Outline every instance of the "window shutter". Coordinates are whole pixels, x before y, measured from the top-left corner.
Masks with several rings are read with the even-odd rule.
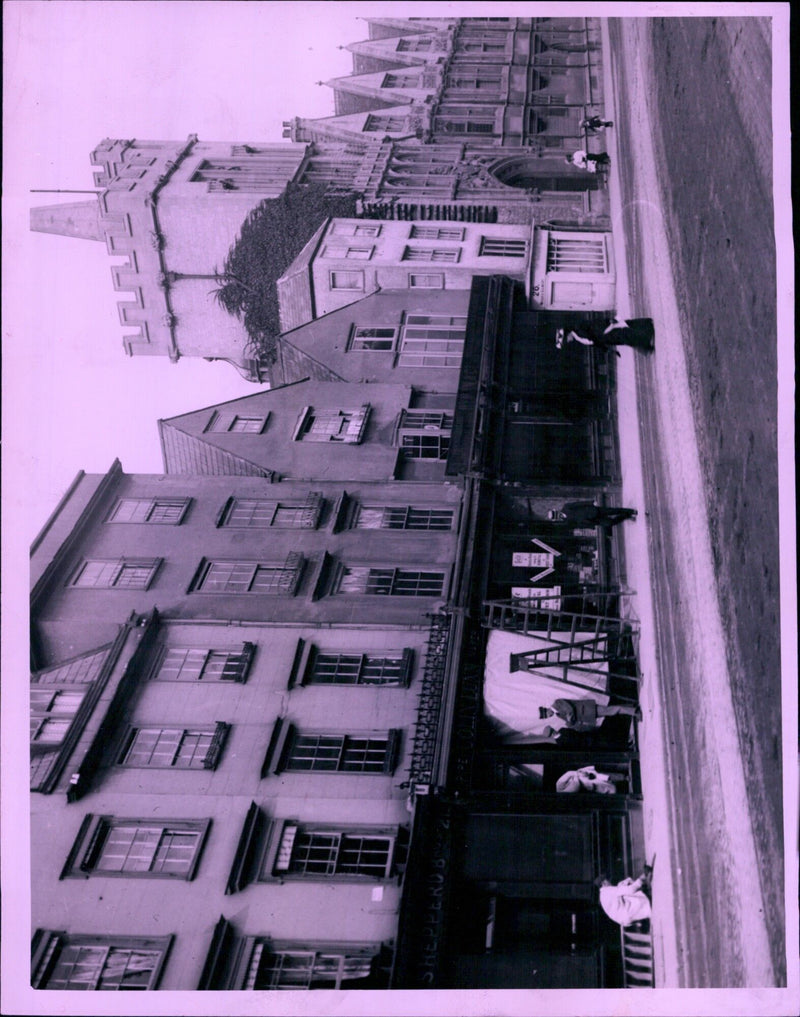
[[[355,412],[348,424],[345,439],[346,443],[358,444],[362,441],[367,422],[369,417],[371,407],[368,403],[362,405],[359,411]]]
[[[244,642],[240,651],[229,654],[222,671],[221,680],[239,683],[245,683],[255,652],[256,644],[249,642]]]
[[[298,440],[302,437],[303,431],[306,425],[307,419],[313,408],[310,406],[304,406],[301,410],[296,424],[292,434],[292,440]]]
[[[214,734],[206,755],[203,760],[203,768],[207,770],[214,770],[217,766],[223,749],[229,733],[231,725],[224,722],[216,722]]]
[[[202,577],[208,565],[208,559],[202,558],[187,588],[187,593],[194,592],[199,586]]]
[[[410,683],[411,679],[414,655],[413,649],[407,648],[403,650],[400,676],[399,677],[399,684],[407,687]]]
[[[225,974],[226,961],[233,945],[234,937],[233,924],[221,915],[213,931],[209,949],[197,987],[198,990],[226,989],[227,985]]]
[[[253,880],[255,863],[258,850],[267,826],[267,818],[261,809],[254,801],[251,805],[245,818],[224,894],[229,895],[241,890]]]
[[[301,638],[298,642],[288,680],[287,686],[290,690],[297,684],[303,685],[305,682],[310,669],[313,665],[313,660],[316,655],[316,647]]]
[[[392,729],[388,732],[386,753],[384,760],[383,772],[389,774],[393,773],[397,766],[399,755],[402,733],[401,729]]]
[[[234,500],[233,496],[227,499],[218,513],[215,520],[215,527],[221,527],[230,510]]]
[[[278,718],[273,728],[264,762],[261,771],[262,780],[271,774],[280,773],[283,767],[283,758],[288,744],[294,735],[296,727],[282,718]]]
[[[298,552],[290,552],[287,557],[283,567],[284,571],[281,581],[281,592],[291,596],[295,595],[299,586],[303,570],[304,558],[302,554]]]
[[[347,528],[348,524],[348,517],[353,501],[345,490],[335,504],[332,513],[332,533],[338,533]]]

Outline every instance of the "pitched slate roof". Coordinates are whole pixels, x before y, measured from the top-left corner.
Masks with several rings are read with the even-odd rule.
[[[279,303],[279,318],[281,331],[286,332],[315,318],[314,294],[311,273],[311,263],[328,223],[327,219],[313,235],[276,283]]]
[[[274,472],[207,441],[200,435],[190,434],[166,420],[158,420],[165,472],[169,474],[189,474],[262,477],[272,480]]]

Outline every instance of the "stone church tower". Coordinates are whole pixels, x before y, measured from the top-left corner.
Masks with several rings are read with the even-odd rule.
[[[110,255],[125,259],[111,268],[114,288],[126,297],[118,302],[124,347],[128,355],[165,355],[175,362],[183,355],[228,360],[251,380],[260,380],[258,362],[248,353],[247,336],[241,324],[215,303],[216,276],[249,211],[265,198],[279,197],[304,162],[308,146],[302,143],[234,144],[202,142],[192,135],[184,142],[105,139],[92,154],[95,186],[100,189],[96,199],[32,209],[32,230],[104,242]]]
[[[324,83],[334,92],[334,116],[315,119],[296,118],[285,123],[283,142],[205,143],[192,134],[186,141],[104,140],[92,154],[98,198],[32,210],[32,229],[105,242],[110,254],[125,259],[111,268],[115,289],[126,295],[119,305],[125,350],[132,355],[197,356],[228,361],[247,377],[258,382],[267,376],[250,346],[243,326],[214,301],[218,272],[248,213],[264,199],[279,197],[288,185],[325,184],[329,195],[356,195],[364,218],[540,225],[599,232],[609,228],[607,196],[600,177],[566,164],[563,156],[589,143],[580,125],[584,115],[603,109],[598,24],[595,18],[366,18],[369,38],[352,44],[353,73]]]

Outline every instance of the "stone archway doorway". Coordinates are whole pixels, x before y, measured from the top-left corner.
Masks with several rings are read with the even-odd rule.
[[[582,192],[599,189],[600,180],[596,175],[571,167],[564,163],[563,168],[553,159],[543,159],[533,155],[523,154],[502,160],[490,166],[489,170],[496,179],[507,186],[529,190],[566,192]]]

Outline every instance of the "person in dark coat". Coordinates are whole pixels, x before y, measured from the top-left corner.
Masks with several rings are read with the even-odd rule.
[[[561,521],[577,527],[594,526],[601,526],[610,528],[628,519],[635,519],[637,515],[637,509],[606,506],[598,506],[594,502],[582,501],[565,503],[560,510],[548,510],[548,519],[555,521]]]
[[[605,325],[588,320],[583,321],[566,333],[566,342],[577,342],[583,345],[596,346],[600,348],[612,348],[621,344],[650,351],[655,348],[654,337],[654,324],[651,318],[634,318],[630,319],[616,319]],[[556,344],[559,348],[564,342],[564,330],[559,329],[556,335]]]
[[[566,727],[578,732],[593,731],[598,725],[603,717],[623,714],[641,719],[641,712],[639,707],[630,705],[607,705],[598,704],[593,698],[578,699],[555,699],[552,707],[539,707],[540,719],[546,719],[551,716],[558,717],[563,720]]]
[[[598,131],[613,127],[613,122],[608,120],[604,120],[598,115],[586,116],[581,122],[579,126],[583,129],[591,131]]]

